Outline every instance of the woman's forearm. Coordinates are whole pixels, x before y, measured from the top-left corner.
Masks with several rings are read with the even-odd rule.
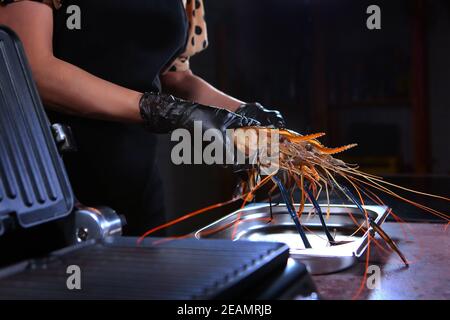
[[[215,106],[225,108],[231,111],[234,111],[240,107],[244,102],[241,101],[226,94],[217,89],[202,79],[196,76],[190,71],[185,71],[183,72],[170,72],[162,76],[161,77],[163,88],[165,92],[179,96],[181,98],[188,100],[193,101],[207,105]]]
[[[140,122],[139,105],[140,93],[124,88],[101,79],[73,65],[56,58],[53,53],[52,41],[53,35],[53,16],[51,7],[41,3],[29,1],[21,1],[0,8],[0,24],[4,24],[16,32],[24,45],[34,78],[39,88],[40,94],[46,104],[63,112],[89,117],[121,121]]]
[[[73,65],[53,57],[49,57],[33,68],[33,75],[38,85],[41,96],[45,104],[60,111],[86,117],[109,120],[132,122],[142,122],[139,112],[139,100],[142,93],[127,89],[96,77]]]

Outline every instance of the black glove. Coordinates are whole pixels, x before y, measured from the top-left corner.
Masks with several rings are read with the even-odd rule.
[[[193,132],[194,128],[194,122],[201,121],[202,127],[202,133],[209,129],[216,129],[219,131],[216,137],[225,148],[226,152],[232,153],[235,147],[230,145],[226,133],[226,129],[234,129],[243,127],[260,126],[258,121],[251,119],[223,109],[203,105],[179,99],[169,95],[154,93],[145,93],[140,100],[140,110],[142,118],[145,120],[147,129],[155,133],[168,133],[181,128]]]
[[[264,108],[261,104],[257,103],[247,103],[239,107],[236,111],[237,114],[254,119],[260,122],[262,126],[273,127],[278,129],[282,129],[286,128],[286,124],[284,119],[280,112],[276,110],[269,110]]]
[[[224,133],[226,129],[233,129],[242,127],[259,126],[259,122],[241,115],[219,108],[211,107],[188,101],[182,100],[170,95],[155,93],[145,93],[140,100],[140,110],[142,118],[145,120],[147,128],[152,132],[157,133],[168,133],[179,128],[183,128],[192,131],[194,127],[194,121],[202,121],[202,131],[204,132],[209,129],[217,129]]]

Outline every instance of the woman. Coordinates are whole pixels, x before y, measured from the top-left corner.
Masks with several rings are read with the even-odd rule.
[[[70,125],[77,141],[78,152],[64,157],[75,193],[81,202],[91,205],[106,204],[125,214],[129,224],[127,233],[135,235],[163,221],[161,183],[155,167],[155,133],[167,133],[178,128],[192,130],[194,121],[202,121],[204,130],[210,128],[225,129],[258,124],[283,128],[284,122],[279,112],[268,110],[255,103],[246,103],[222,93],[192,73],[189,67],[189,58],[208,46],[203,4],[200,0],[82,0],[0,0],[0,23],[14,30],[23,42],[40,93],[52,120]],[[68,19],[78,19],[81,25],[73,27]]]

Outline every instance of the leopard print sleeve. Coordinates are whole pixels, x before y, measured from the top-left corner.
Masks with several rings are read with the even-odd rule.
[[[31,1],[40,2],[46,4],[55,9],[60,9],[62,5],[62,3],[61,5],[62,0],[33,0]],[[16,2],[22,1],[24,0],[0,0],[0,5],[5,5]]]
[[[203,0],[183,0],[187,15],[189,25],[188,28],[188,41],[184,52],[168,67],[164,73],[169,72],[184,71],[189,70],[189,59],[194,55],[206,49],[208,45],[207,28],[205,20],[205,13]]]

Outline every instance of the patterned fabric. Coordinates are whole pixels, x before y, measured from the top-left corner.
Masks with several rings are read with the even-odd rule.
[[[171,71],[171,72],[178,71],[184,71],[189,70],[189,59],[194,55],[204,50],[208,45],[207,28],[205,20],[205,13],[203,0],[182,0],[183,4],[185,8],[189,24],[187,42],[185,50],[179,57],[175,59],[173,63],[168,67],[164,73]],[[55,9],[60,9],[62,5],[63,0],[31,0],[44,3]],[[24,1],[22,0],[0,0],[0,4],[5,5],[13,2]]]
[[[207,29],[205,19],[205,13],[203,0],[183,0],[183,3],[186,9],[187,17],[189,22],[188,39],[186,48],[184,53],[179,56],[168,69],[170,71],[185,71],[189,69],[189,59],[194,55],[204,50],[208,45]]]

